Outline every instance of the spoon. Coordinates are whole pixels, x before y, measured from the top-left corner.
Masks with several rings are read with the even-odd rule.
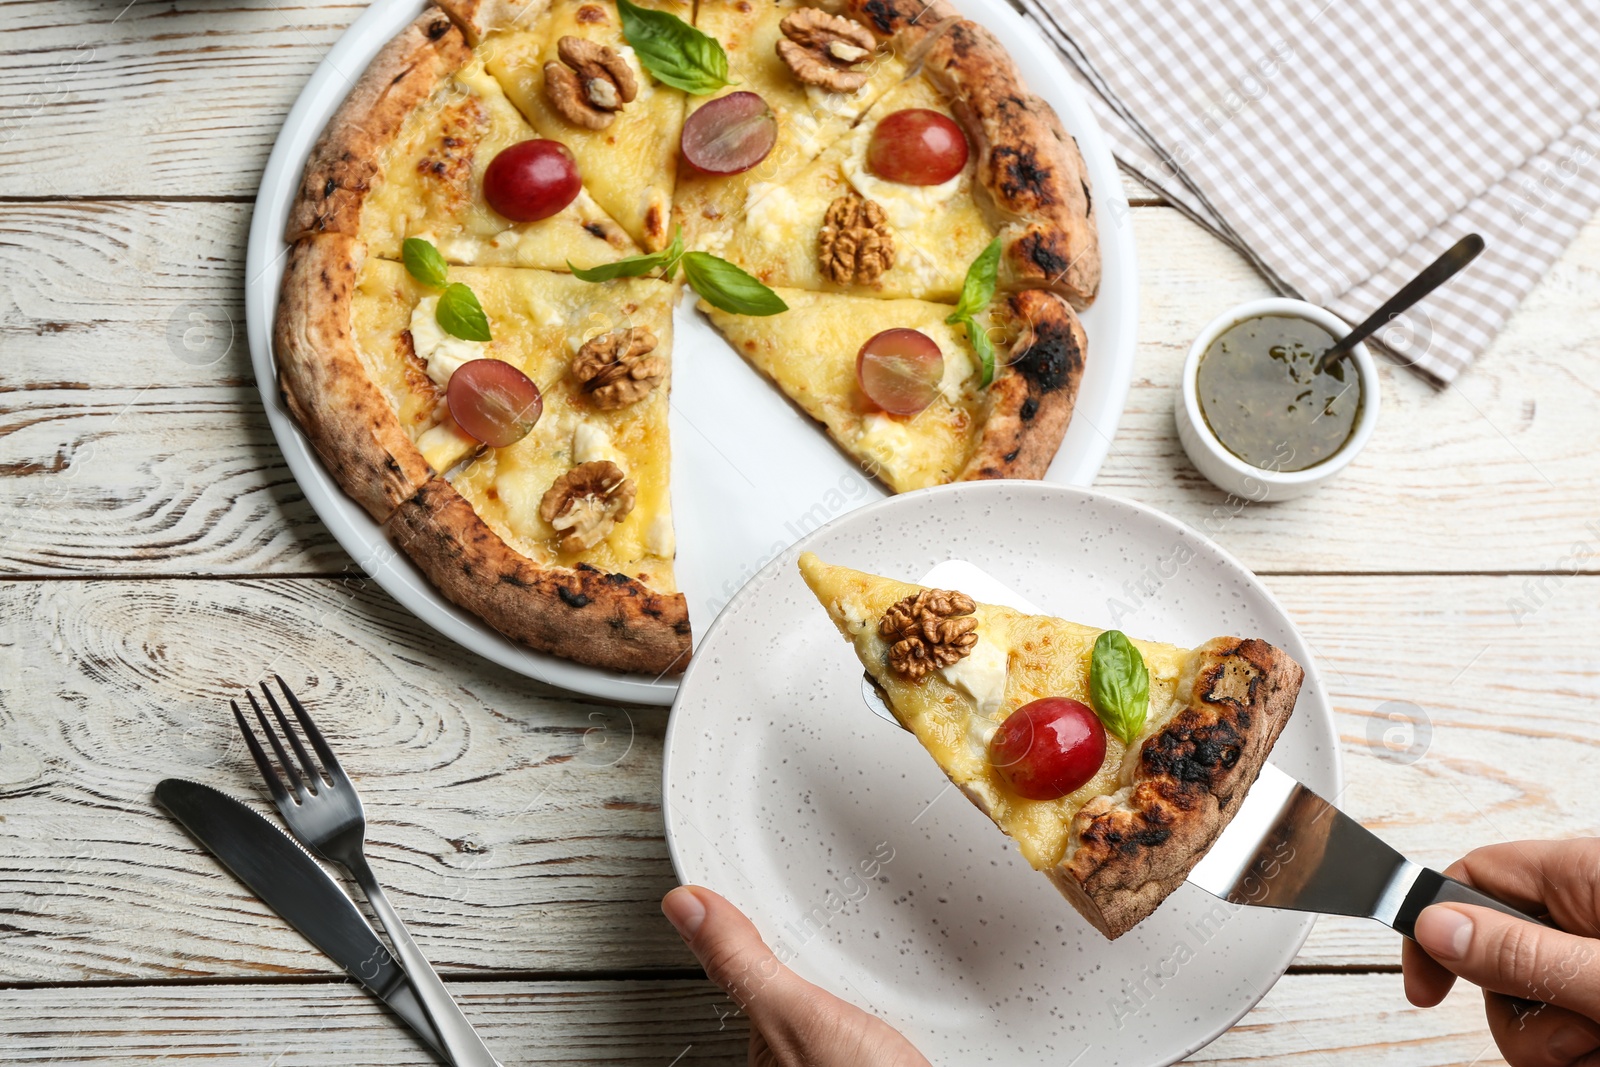
[[[1486,247],[1483,238],[1477,234],[1470,234],[1448,249],[1365,320],[1321,355],[1316,366],[1316,373],[1321,373],[1345,357],[1355,345],[1421,300],[1471,262]]]

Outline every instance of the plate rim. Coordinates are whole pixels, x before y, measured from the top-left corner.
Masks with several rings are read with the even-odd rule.
[[[1209,544],[1225,563],[1236,567],[1281,617],[1301,646],[1312,649],[1291,615],[1258,575],[1227,549],[1190,526],[1152,506],[1091,487],[1044,482],[979,482],[946,485],[877,500],[838,516],[790,545],[752,578],[745,588],[761,588],[782,568],[794,566],[798,556],[846,522],[869,521],[880,512],[936,495],[1030,490],[1050,495],[1075,496],[1115,507],[1124,507],[1181,535],[1197,537]],[[711,657],[695,656],[681,678],[678,695],[672,704],[663,740],[661,801],[669,856],[679,884],[706,884],[688,879],[677,840],[684,828],[677,826],[672,791],[677,736],[684,719],[678,709],[699,673],[710,670]],[[1204,1048],[1228,1031],[1266,996],[1287,971],[1314,929],[1319,916],[1304,914],[1297,933],[1287,939],[1272,963],[1272,980],[1197,1041],[1151,1067],[1167,1067]],[[1325,709],[1323,751],[1327,753],[1333,782],[1342,789],[1344,782],[1343,754],[1334,721],[1335,713],[1314,657],[1308,656],[1302,665],[1306,679]],[[739,602],[737,596],[719,615],[700,640],[705,646],[731,623],[729,611]],[[827,990],[848,1000],[848,991]]]
[[[312,145],[350,89],[348,69],[364,71],[377,51],[433,0],[376,0],[341,35],[309,77],[280,127],[261,177],[248,234],[244,286],[246,333],[251,365],[271,432],[299,489],[318,518],[359,569],[419,621],[465,649],[524,676],[573,693],[636,704],[666,706],[675,700],[682,678],[646,676],[593,667],[521,646],[445,598],[395,546],[376,522],[334,482],[280,399],[271,334],[288,246],[281,233]],[[1097,190],[1100,241],[1116,243],[1116,275],[1106,277],[1121,295],[1114,326],[1120,345],[1099,356],[1110,369],[1109,390],[1080,452],[1057,477],[1075,484],[1092,482],[1107,457],[1125,409],[1134,369],[1139,304],[1136,250],[1119,171],[1100,126],[1081,90],[1065,78],[1046,87],[1047,94],[1060,93],[1083,123],[1073,130]],[[1004,0],[959,0],[970,16],[994,29],[1004,23],[1007,47],[1043,63],[1061,62]],[[1081,407],[1075,416],[1091,418]]]

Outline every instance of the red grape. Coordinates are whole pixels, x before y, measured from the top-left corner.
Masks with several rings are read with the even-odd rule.
[[[1032,701],[1011,714],[994,734],[987,747],[990,763],[1015,794],[1031,800],[1052,800],[1069,795],[1087,783],[1101,767],[1106,753],[1106,731],[1097,716],[1086,704],[1067,698],[1051,697]]]
[[[447,391],[447,400],[451,415],[466,433],[492,447],[505,447],[519,441],[531,431],[542,413],[543,403],[539,389],[525,374],[507,362],[490,358],[482,358],[463,363],[451,376]]]
[[[762,97],[752,92],[738,91],[712,100],[692,112],[685,121],[681,137],[682,154],[691,165],[704,172],[725,175],[743,172],[759,164],[771,152],[777,137],[777,118]]]
[[[934,110],[914,108],[893,112],[880,121],[870,137],[866,159],[868,169],[874,174],[887,180],[909,185],[939,185],[958,175],[968,162],[969,148],[963,131],[952,119]]]
[[[560,212],[578,196],[582,183],[574,158],[566,146],[557,141],[540,139],[521,142],[510,146],[498,153],[486,169],[483,178],[483,194],[492,209],[509,219],[520,222],[538,221]]]
[[[929,406],[938,395],[944,371],[944,357],[938,345],[925,334],[910,328],[892,328],[875,334],[860,349],[857,362],[857,381],[863,393],[882,410],[896,415],[914,415]]]

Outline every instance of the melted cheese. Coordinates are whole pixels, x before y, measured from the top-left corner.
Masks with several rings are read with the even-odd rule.
[[[866,160],[871,130],[859,129],[851,138],[848,152],[843,161],[844,174],[852,187],[863,196],[880,204],[890,224],[898,230],[916,229],[927,217],[946,210],[945,205],[970,185],[970,167],[940,185],[920,186],[910,185],[879,178],[867,169]]]
[[[979,639],[966,656],[955,663],[940,669],[941,676],[954,687],[963,692],[975,702],[979,716],[988,717],[998,711],[1005,695],[1009,649],[994,628],[986,628],[979,624]]]
[[[439,325],[437,318],[438,296],[429,296],[420,300],[412,312],[409,327],[415,352],[425,362],[429,377],[441,388],[447,387],[453,374],[462,364],[486,357],[487,343],[467,340],[452,336]]]

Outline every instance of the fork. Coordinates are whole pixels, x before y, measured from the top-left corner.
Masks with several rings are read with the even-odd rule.
[[[402,964],[455,1067],[499,1067],[389,903],[364,854],[365,818],[359,795],[314,722],[281,677],[273,676],[321,763],[320,771],[264,681],[260,687],[282,732],[298,759],[298,769],[250,689],[246,696],[288,780],[287,788],[235,700],[230,702],[238,726],[283,819],[298,840],[329,861],[345,868],[354,878],[387,931]]]

